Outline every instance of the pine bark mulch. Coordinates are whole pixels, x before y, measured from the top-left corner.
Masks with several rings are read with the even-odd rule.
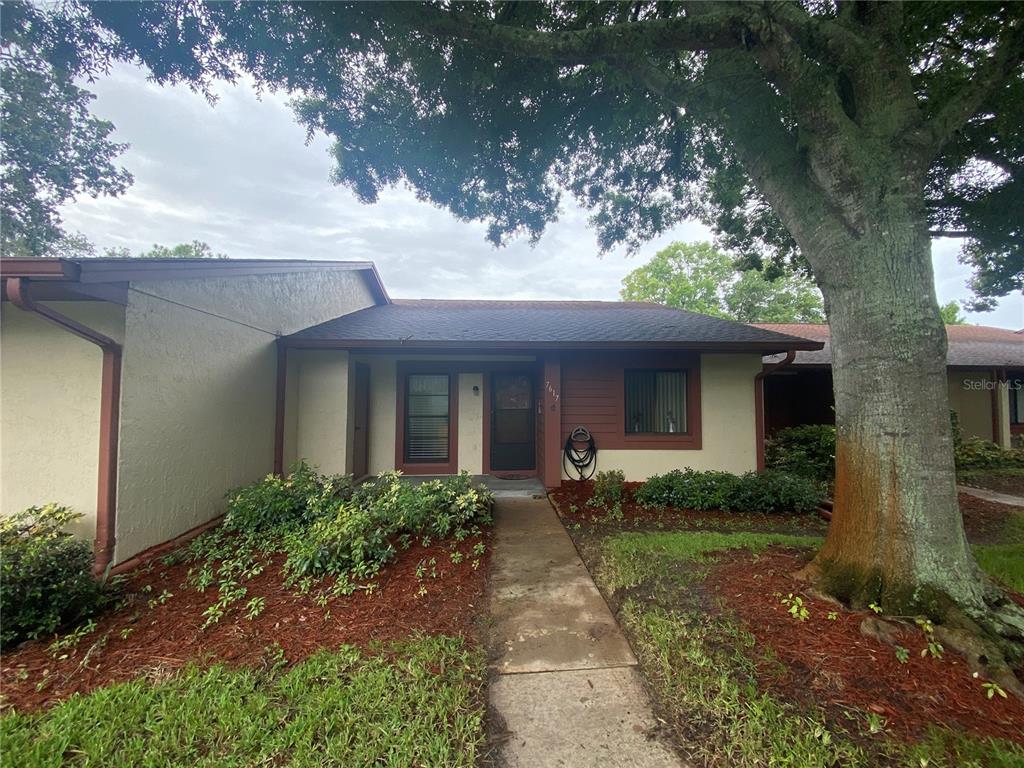
[[[142,676],[159,679],[192,662],[203,665],[221,662],[234,666],[258,666],[273,663],[277,645],[290,665],[318,651],[348,644],[364,646],[375,641],[388,642],[416,633],[458,635],[475,641],[479,639],[477,621],[482,612],[489,551],[477,559],[471,550],[482,538],[473,536],[456,546],[463,556],[459,564],[451,562],[451,542],[438,542],[427,548],[418,543],[399,553],[372,581],[377,587],[334,598],[324,606],[316,605],[316,588],[304,595],[284,585],[281,570],[283,556],[276,556],[263,573],[244,583],[248,593],[220,622],[202,630],[205,609],[217,600],[215,586],[201,593],[185,584],[189,563],[164,566],[159,560],[130,574],[125,587],[131,598],[126,606],[96,618],[96,629],[81,639],[75,648],[49,651],[53,638],[26,643],[0,656],[0,707],[28,711],[51,705],[74,694]],[[243,617],[246,600],[263,596],[266,608],[252,620]],[[158,600],[165,590],[173,595],[161,604]],[[428,563],[425,574],[416,575],[421,563]]]
[[[965,660],[948,650],[938,659],[921,654],[926,645],[924,633],[911,626],[901,633],[898,643],[910,653],[905,663],[900,662],[893,647],[862,634],[859,626],[870,613],[850,611],[802,592],[805,585],[792,576],[806,562],[806,554],[774,548],[757,556],[731,550],[709,574],[705,584],[709,593],[721,595],[726,613],[736,616],[756,638],[759,650],[768,650],[781,664],[766,661],[759,664],[759,683],[781,699],[825,707],[841,717],[839,709],[873,712],[885,719],[885,733],[908,741],[922,737],[930,725],[940,725],[981,735],[1009,739],[1024,744],[1024,703],[1011,694],[988,698],[982,679],[974,678]],[[782,599],[790,593],[801,596],[810,616],[803,622],[790,615]]]

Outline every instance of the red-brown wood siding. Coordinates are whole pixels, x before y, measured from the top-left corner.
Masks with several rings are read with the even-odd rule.
[[[544,358],[541,380],[541,396],[538,401],[541,405],[541,413],[539,422],[542,426],[538,435],[538,442],[542,454],[538,464],[541,480],[547,488],[554,488],[559,486],[561,482],[562,453],[564,442],[561,435],[561,396],[562,384],[561,359],[559,353],[551,353]]]
[[[699,449],[701,445],[700,402],[700,370],[698,353],[648,352],[579,353],[563,354],[561,361],[561,444],[576,426],[585,426],[594,437],[598,449]],[[687,370],[687,433],[630,435],[625,432],[624,372],[629,369]]]

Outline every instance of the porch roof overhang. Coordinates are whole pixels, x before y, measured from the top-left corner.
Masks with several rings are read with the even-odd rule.
[[[285,336],[280,342],[288,348],[327,349],[446,351],[493,351],[659,349],[760,352],[764,355],[793,350],[819,350],[822,342],[758,328],[746,324],[652,304],[627,302],[570,302],[394,300],[390,305],[370,307]]]
[[[952,370],[1024,369],[1024,334],[1003,328],[967,325],[947,325],[947,367]],[[825,324],[759,324],[762,328],[784,332],[799,333],[820,341],[822,345],[815,351],[799,351],[791,366],[806,369],[831,367],[830,327]],[[770,364],[776,360],[766,356],[765,363]]]

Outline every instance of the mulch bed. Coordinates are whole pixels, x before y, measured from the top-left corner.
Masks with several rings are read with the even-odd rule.
[[[396,640],[415,633],[458,635],[478,640],[476,621],[481,612],[490,548],[474,570],[472,549],[481,537],[469,538],[456,546],[465,555],[458,565],[450,561],[450,541],[423,547],[418,543],[397,555],[372,581],[377,588],[334,598],[321,608],[314,600],[317,588],[305,596],[284,585],[280,569],[284,556],[276,556],[262,574],[246,582],[247,596],[220,621],[203,631],[203,612],[217,599],[215,586],[201,593],[185,584],[189,563],[164,566],[158,561],[129,575],[125,591],[134,596],[125,607],[96,619],[96,630],[83,638],[75,648],[57,652],[58,659],[48,648],[53,639],[29,642],[0,657],[0,684],[3,706],[28,712],[108,684],[144,676],[157,680],[192,662],[204,665],[220,662],[235,666],[258,666],[269,663],[272,646],[278,645],[291,665],[320,650],[344,644],[362,645]],[[265,610],[251,621],[243,616],[245,600],[261,596],[265,599]],[[435,557],[437,577],[417,578],[418,565]],[[148,605],[166,590],[174,594],[162,604]]]
[[[971,486],[1017,496],[1024,496],[1024,476],[1006,474],[995,471],[989,473],[974,473],[965,478],[964,484]]]
[[[925,644],[923,633],[909,626],[897,642],[911,653],[905,664],[898,661],[893,647],[861,634],[860,625],[869,613],[849,611],[803,592],[804,584],[792,576],[806,561],[806,554],[774,548],[755,557],[747,553],[733,552],[709,573],[705,586],[709,594],[719,594],[729,614],[734,614],[756,638],[758,647],[771,653],[781,664],[764,661],[759,666],[759,683],[781,699],[821,706],[832,712],[837,723],[844,722],[840,710],[850,709],[876,713],[885,719],[885,733],[910,741],[923,736],[930,725],[941,725],[982,735],[1008,739],[1024,744],[1024,703],[1012,695],[988,699],[979,679],[975,679],[963,658],[947,650],[940,659],[920,656]],[[799,594],[811,616],[802,622],[792,617],[778,595]],[[828,620],[829,612],[837,612],[837,620]]]
[[[965,530],[971,543],[1001,543],[1003,533],[1007,523],[1011,516],[1023,512],[1020,508],[982,499],[965,493],[959,493],[959,504],[963,515]]]
[[[738,529],[761,530],[823,536],[828,524],[813,515],[766,515],[733,512],[646,508],[638,504],[634,497],[635,490],[643,483],[633,482],[625,483],[625,492],[622,504],[622,520],[609,519],[606,509],[587,505],[593,494],[593,482],[568,480],[549,494],[562,520],[568,524],[602,525],[621,530],[661,527],[676,529],[734,530]]]

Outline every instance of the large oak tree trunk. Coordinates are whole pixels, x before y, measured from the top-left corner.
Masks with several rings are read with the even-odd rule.
[[[946,336],[935,295],[929,236],[923,218],[907,214],[905,206],[876,207],[863,237],[829,237],[831,252],[811,261],[828,260],[816,272],[825,297],[831,330],[837,437],[834,515],[825,543],[808,571],[827,592],[861,608],[874,602],[891,615],[926,616],[980,640],[975,657],[1003,655],[1012,662],[1018,660],[1024,635],[1024,614],[995,589],[977,567],[967,543],[957,498],[946,370]]]

